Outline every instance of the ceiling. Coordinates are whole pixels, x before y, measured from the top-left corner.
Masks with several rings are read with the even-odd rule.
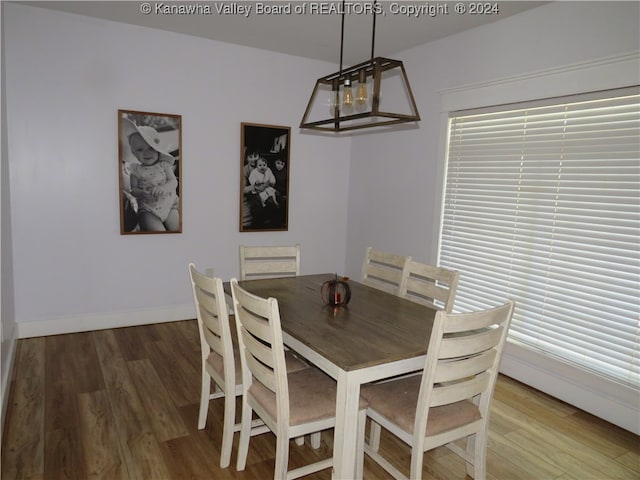
[[[293,0],[289,1],[194,1],[181,2],[141,1],[23,1],[19,3],[98,18],[180,33],[282,53],[330,62],[339,64],[340,54],[341,16],[337,11],[343,2]],[[521,1],[501,1],[488,4],[497,6],[498,11],[490,14],[471,14],[469,9],[486,3],[472,2],[431,2],[401,1],[393,2],[384,0],[378,4],[382,11],[376,15],[375,56],[391,57],[403,50],[502,19],[549,2]],[[346,2],[348,12],[345,16],[344,51],[344,67],[370,59],[371,51],[372,15],[361,11],[371,7],[371,0]],[[196,9],[196,14],[176,14],[162,13],[162,8],[170,9],[179,6]],[[256,10],[260,4],[284,8],[283,14],[262,14]],[[464,3],[467,13],[456,14],[455,7]],[[142,13],[144,3],[151,6],[152,12],[147,15]],[[327,9],[322,13],[311,13],[311,9]],[[245,15],[239,10],[251,7],[249,14]],[[296,9],[305,9],[306,13],[296,13]],[[221,8],[228,8],[230,12],[221,12]],[[291,10],[289,14],[286,10],[287,5]]]

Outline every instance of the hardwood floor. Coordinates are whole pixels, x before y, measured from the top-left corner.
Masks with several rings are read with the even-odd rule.
[[[169,479],[262,480],[272,478],[275,449],[275,436],[267,434],[252,438],[245,472],[236,472],[234,467],[238,437],[234,439],[231,467],[222,470],[218,467],[221,441],[222,399],[211,402],[206,429],[196,430],[200,384],[199,343],[196,322],[188,321],[19,340],[3,437],[1,464],[1,479]],[[489,480],[577,480],[640,479],[640,441],[639,437],[504,376],[499,377],[491,413],[487,470]],[[441,480],[465,478],[464,463],[443,446],[425,455],[424,477]],[[290,466],[295,467],[316,459],[331,456],[332,432],[323,432],[321,449],[313,450],[307,443],[300,447],[291,442]],[[383,433],[381,448],[408,474],[409,450],[405,445]],[[389,479],[388,475],[365,456],[364,478],[374,480]],[[306,477],[311,480],[330,479],[330,470]]]

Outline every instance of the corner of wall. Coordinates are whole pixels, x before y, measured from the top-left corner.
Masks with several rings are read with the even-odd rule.
[[[0,123],[0,260],[0,373],[0,410],[1,414],[0,423],[0,441],[1,441],[4,424],[17,340],[17,326],[15,322],[15,311],[14,304],[12,247],[8,165],[8,154],[6,124],[6,84],[5,80],[4,31],[3,24],[4,2],[0,2],[0,43],[3,47],[0,56],[0,96],[1,100]]]

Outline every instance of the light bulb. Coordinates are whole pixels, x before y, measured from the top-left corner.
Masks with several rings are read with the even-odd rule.
[[[356,102],[361,105],[365,104],[367,102],[368,96],[366,87],[366,83],[362,83],[364,84],[359,84],[359,85],[356,92]]]
[[[356,103],[359,105],[364,105],[368,99],[368,95],[366,85],[366,74],[364,70],[359,71],[359,84],[356,91]]]
[[[344,83],[343,96],[343,102],[342,102],[345,107],[351,107],[353,104],[353,93],[351,85],[351,80],[349,79],[345,79]]]

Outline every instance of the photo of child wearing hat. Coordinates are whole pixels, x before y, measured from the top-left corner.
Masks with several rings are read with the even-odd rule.
[[[135,199],[137,215],[138,231],[147,232],[180,231],[179,205],[179,199],[177,194],[178,180],[174,172],[175,158],[168,152],[161,136],[155,128],[143,125],[139,126],[127,118],[122,117],[123,144],[128,144],[131,153],[138,162],[130,162],[126,164],[126,169],[129,175],[129,187],[128,191]]]

